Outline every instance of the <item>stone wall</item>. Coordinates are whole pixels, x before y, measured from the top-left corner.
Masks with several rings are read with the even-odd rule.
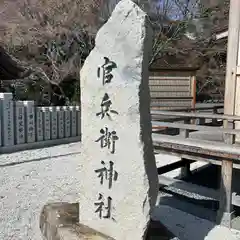
[[[52,145],[56,145],[68,142],[80,141],[81,136],[80,121],[81,119],[79,106],[49,107],[39,107],[35,105],[34,101],[12,101],[12,93],[0,93],[0,153],[36,148]]]

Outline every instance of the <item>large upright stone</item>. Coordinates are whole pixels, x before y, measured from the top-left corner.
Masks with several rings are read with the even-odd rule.
[[[56,107],[54,106],[52,107],[49,108],[49,109],[51,113],[51,138],[52,140],[57,139],[58,134],[57,123],[57,114]]]
[[[66,138],[70,137],[71,133],[71,124],[70,115],[70,111],[68,106],[64,106],[63,108],[64,112],[64,123],[65,135],[64,133],[65,138]]]
[[[83,153],[82,151],[80,174],[81,178],[80,209],[80,223],[84,224],[117,240],[137,240],[144,239],[150,218],[151,211],[155,205],[158,191],[158,183],[157,172],[151,136],[150,96],[148,82],[148,65],[152,39],[152,32],[146,14],[135,4],[129,0],[122,0],[117,6],[109,20],[99,31],[96,38],[96,45],[94,49],[86,60],[81,72],[82,131]]]
[[[51,114],[48,107],[41,107],[41,109],[43,116],[43,120],[44,134],[43,132],[44,136],[44,140],[50,140],[51,138]]]
[[[76,106],[76,110],[77,120],[77,136],[80,136],[80,140],[81,138],[81,134],[82,136],[81,129],[81,111],[79,106]]]
[[[2,137],[2,141],[1,141],[3,146],[10,146],[14,145],[14,127],[13,108],[12,93],[0,93],[0,114],[1,122],[0,120],[2,130],[0,138],[1,137]]]
[[[70,110],[71,116],[70,114],[71,124],[71,137],[75,137],[77,134],[77,114],[76,107],[74,106],[70,106]]]
[[[42,109],[41,107],[37,107],[36,110],[36,129],[37,141],[40,142],[38,141],[43,141],[44,139],[44,134],[43,127],[44,129],[43,120],[43,114]]]
[[[60,139],[64,138],[64,112],[61,107],[57,107],[56,109],[58,118],[58,138]]]
[[[35,142],[35,137],[36,139],[35,132],[35,105],[34,101],[24,101],[25,109],[25,120],[26,124],[25,125],[26,135],[26,139],[27,143],[30,143]]]
[[[22,101],[16,101],[15,104],[15,109],[14,113],[15,121],[15,143],[17,144],[21,144],[25,143],[25,136],[26,138],[25,129],[26,126],[25,121],[25,115],[24,102]]]

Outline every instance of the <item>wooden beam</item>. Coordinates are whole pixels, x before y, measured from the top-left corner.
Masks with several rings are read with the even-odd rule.
[[[161,116],[163,117],[159,116],[152,116],[152,120],[155,121],[160,121],[169,122],[184,121],[185,119],[186,118],[180,117],[167,117]]]
[[[210,198],[217,199],[219,199],[219,191],[214,189],[204,187],[194,184],[185,182],[185,181],[177,179],[173,179],[165,176],[158,176],[160,188],[161,187],[167,186],[183,190],[184,191],[197,194],[203,196]]]
[[[228,40],[227,61],[226,73],[225,84],[225,91],[224,110],[224,114],[233,115],[234,115],[236,91],[236,70],[238,58],[239,43],[240,23],[240,1],[238,0],[231,0],[230,3],[229,19],[228,36]]]
[[[187,153],[173,152],[170,151],[165,149],[156,149],[154,150],[157,154],[158,153],[166,154],[170,156],[174,156],[179,157],[183,159],[186,159],[194,161],[199,161],[209,163],[214,165],[221,166],[222,162],[222,160],[214,158],[215,157],[209,156],[196,156],[196,154]],[[240,169],[240,164],[234,163],[233,166],[234,169]]]
[[[194,193],[196,194],[217,200],[221,199],[220,198],[221,193],[218,190],[210,188],[205,187],[187,182],[182,180],[170,178],[165,176],[160,175],[162,176],[158,176],[159,184],[160,188],[166,187],[170,187],[182,190],[190,193]],[[231,203],[235,206],[240,206],[240,197],[233,193],[231,196]]]
[[[169,96],[155,97],[152,96],[151,99],[154,100],[179,100],[177,101],[182,100],[180,101],[185,100],[192,100],[192,96],[188,95],[190,96],[180,96],[182,97],[176,96]]]
[[[180,151],[183,153],[190,153],[200,155],[212,156],[216,158],[229,159],[239,161],[240,159],[240,148],[235,145],[229,145],[224,143],[195,139],[182,139],[181,137],[171,136],[161,134],[157,134],[153,133],[152,136],[154,146],[164,149],[168,149],[172,151]]]
[[[180,161],[174,162],[170,164],[165,165],[161,167],[158,167],[158,173],[159,175],[164,174],[166,173],[174,170],[184,166],[187,164],[185,163],[192,163],[195,161],[181,160]]]
[[[152,121],[152,124],[153,128],[161,127],[174,128],[183,130],[203,131],[213,132],[217,133],[221,133],[223,134],[225,133],[234,135],[236,134],[240,134],[240,129],[236,130],[237,129],[223,128],[211,126],[206,126],[181,123],[164,122],[156,121]],[[184,133],[186,132],[184,131],[183,135],[179,134],[185,138],[186,138],[190,135],[188,133]]]
[[[170,156],[174,156],[179,157],[183,159],[193,160],[196,161],[200,161],[208,163],[215,165],[221,166],[221,160],[217,159],[217,160],[214,158],[210,156],[205,157],[203,156],[196,156],[196,154],[187,153],[171,151],[168,149],[157,149],[157,148],[153,150],[157,153],[159,153],[166,154]],[[238,164],[237,165],[239,169],[240,167],[240,165]]]
[[[217,34],[216,35],[216,40],[220,40],[221,39],[229,37],[228,36],[228,30],[221,33]]]
[[[151,114],[154,115],[161,116],[159,115],[166,116],[184,117],[195,118],[199,118],[214,119],[231,120],[236,121],[240,121],[240,116],[225,115],[219,114],[214,114],[198,113],[185,112],[171,111],[151,111]]]
[[[207,107],[203,107],[187,108],[181,108],[177,109],[177,111],[178,112],[183,111],[187,112],[191,112],[194,111],[192,112],[203,110],[213,110],[214,108],[219,109],[223,109],[224,107],[224,105],[214,105],[216,106]],[[157,107],[160,105],[157,103],[151,103],[151,108]],[[176,110],[168,110],[171,111],[176,111]]]
[[[152,80],[166,80],[164,79],[169,80],[189,80],[189,76],[184,77],[178,76],[161,76],[163,75],[159,76],[151,76],[150,74],[149,79]]]

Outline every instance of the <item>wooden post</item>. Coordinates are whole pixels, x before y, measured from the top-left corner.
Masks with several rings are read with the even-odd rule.
[[[192,109],[196,109],[196,72],[194,72],[193,74],[192,72],[191,79],[191,89],[192,103],[191,107]],[[191,124],[196,124],[197,120],[198,119],[192,119],[191,122]],[[194,111],[195,113],[195,110]]]
[[[213,114],[217,114],[218,112],[217,108],[215,107],[213,107]],[[212,119],[212,123],[213,125],[217,125],[217,121],[218,123],[217,119]]]
[[[205,118],[199,118],[199,125],[205,125]]]
[[[189,136],[189,130],[187,129],[180,129],[180,136],[184,138],[188,138]],[[184,122],[184,124],[189,124],[190,123],[190,119],[185,119]]]
[[[234,114],[239,116],[240,114],[240,37],[238,34],[238,42],[235,47],[234,45],[233,47],[235,51],[236,49],[237,55],[237,62],[233,72],[232,76],[235,80],[235,84],[234,107]],[[235,14],[239,17],[237,18],[240,19],[240,7],[238,2],[238,5],[235,3],[234,7],[238,7],[238,14]],[[240,143],[239,142],[240,140],[240,136],[238,133],[235,137],[236,142]],[[235,122],[235,128],[238,129],[240,128],[240,122],[236,121],[238,122]],[[239,19],[238,25],[238,32],[240,35],[240,20]],[[231,27],[230,25],[229,27]]]
[[[219,208],[217,216],[217,221],[222,225],[231,228],[231,222],[233,218],[234,214],[234,212],[232,208],[232,182],[233,166],[233,162],[228,160],[224,160],[222,161],[221,172],[221,178],[220,191]],[[233,144],[235,139],[235,135],[226,134],[225,137],[225,143],[229,144]],[[232,121],[227,121],[227,127],[233,129],[234,127],[234,122]]]
[[[223,160],[222,163],[221,180],[220,191],[219,208],[217,216],[217,222],[222,225],[231,228],[231,221],[234,215],[234,213],[232,209],[232,178],[233,162],[231,161]]]
[[[224,114],[233,115],[234,113],[235,108],[236,86],[236,69],[238,61],[239,40],[240,24],[240,1],[238,0],[231,0],[230,3],[229,19],[228,38],[227,62],[226,74],[225,83],[225,89],[224,110]]]
[[[181,162],[182,160],[184,164],[185,165],[181,167],[180,174],[181,179],[184,178],[186,178],[190,176],[191,174],[190,165],[191,161],[182,158]]]
[[[232,134],[225,134],[224,139],[225,143],[230,144],[234,144],[235,142],[235,138],[236,136]],[[226,120],[226,127],[230,129],[234,129],[234,121],[232,121]]]
[[[235,115],[236,90],[236,75],[237,67],[239,62],[239,44],[240,22],[240,0],[231,0],[230,3],[229,19],[228,36],[228,42],[227,63],[225,83],[225,89],[224,110],[224,114],[231,115]],[[220,207],[218,213],[218,218],[221,224],[231,227],[231,219],[233,215],[231,209],[232,179],[233,163],[230,161],[222,161],[222,175],[220,193]],[[234,139],[235,138],[231,137],[226,140],[230,143],[233,143]],[[225,128],[228,124],[228,122],[224,121]]]
[[[195,109],[196,105],[196,75],[195,77],[196,73],[194,71],[194,75],[191,76],[191,88],[192,102],[192,108]]]
[[[182,163],[183,161],[183,166],[181,167],[180,174],[181,178],[185,178],[189,176],[191,174],[190,167],[190,161],[189,161],[185,159],[181,159]],[[180,135],[184,138],[188,138],[189,136],[189,130],[187,129],[180,129]],[[191,120],[188,118],[184,120],[185,125],[186,124],[189,124]]]
[[[231,228],[231,222],[234,216],[234,212],[232,208],[232,182],[233,166],[233,162],[228,160],[224,160],[222,161],[221,170],[221,178],[220,191],[219,208],[217,216],[217,222],[222,225]],[[235,135],[226,134],[225,137],[225,143],[229,144],[233,144],[235,139]],[[232,121],[227,121],[227,127],[230,128],[234,129],[234,122]]]

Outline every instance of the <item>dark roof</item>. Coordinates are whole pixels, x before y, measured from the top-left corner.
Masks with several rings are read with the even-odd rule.
[[[158,65],[160,66],[150,66],[150,71],[177,71],[196,71],[200,69],[200,67],[198,66],[194,66],[196,67],[192,66],[193,67],[189,66],[178,65],[170,66],[164,66]]]
[[[170,48],[165,50],[166,51],[161,54],[162,55],[151,64],[150,69],[168,70],[179,71],[179,70],[186,71],[194,71],[199,69],[199,61],[198,52],[195,51],[196,46],[194,41],[184,37],[184,38],[180,40],[175,42]]]
[[[213,34],[218,34],[224,32],[228,30],[229,18],[229,12],[230,2],[229,0],[225,0],[216,5],[215,7],[211,8],[212,12],[214,15],[216,19],[215,18],[215,23],[213,28],[212,31]]]
[[[226,31],[228,31],[228,25],[223,26],[222,27],[220,26],[216,26],[215,29],[214,27],[212,32],[215,34],[219,34],[222,33]]]
[[[0,46],[0,80],[11,80],[21,78],[22,73],[26,70],[23,67],[19,66],[19,64],[11,58],[9,54],[6,52],[4,48]]]

